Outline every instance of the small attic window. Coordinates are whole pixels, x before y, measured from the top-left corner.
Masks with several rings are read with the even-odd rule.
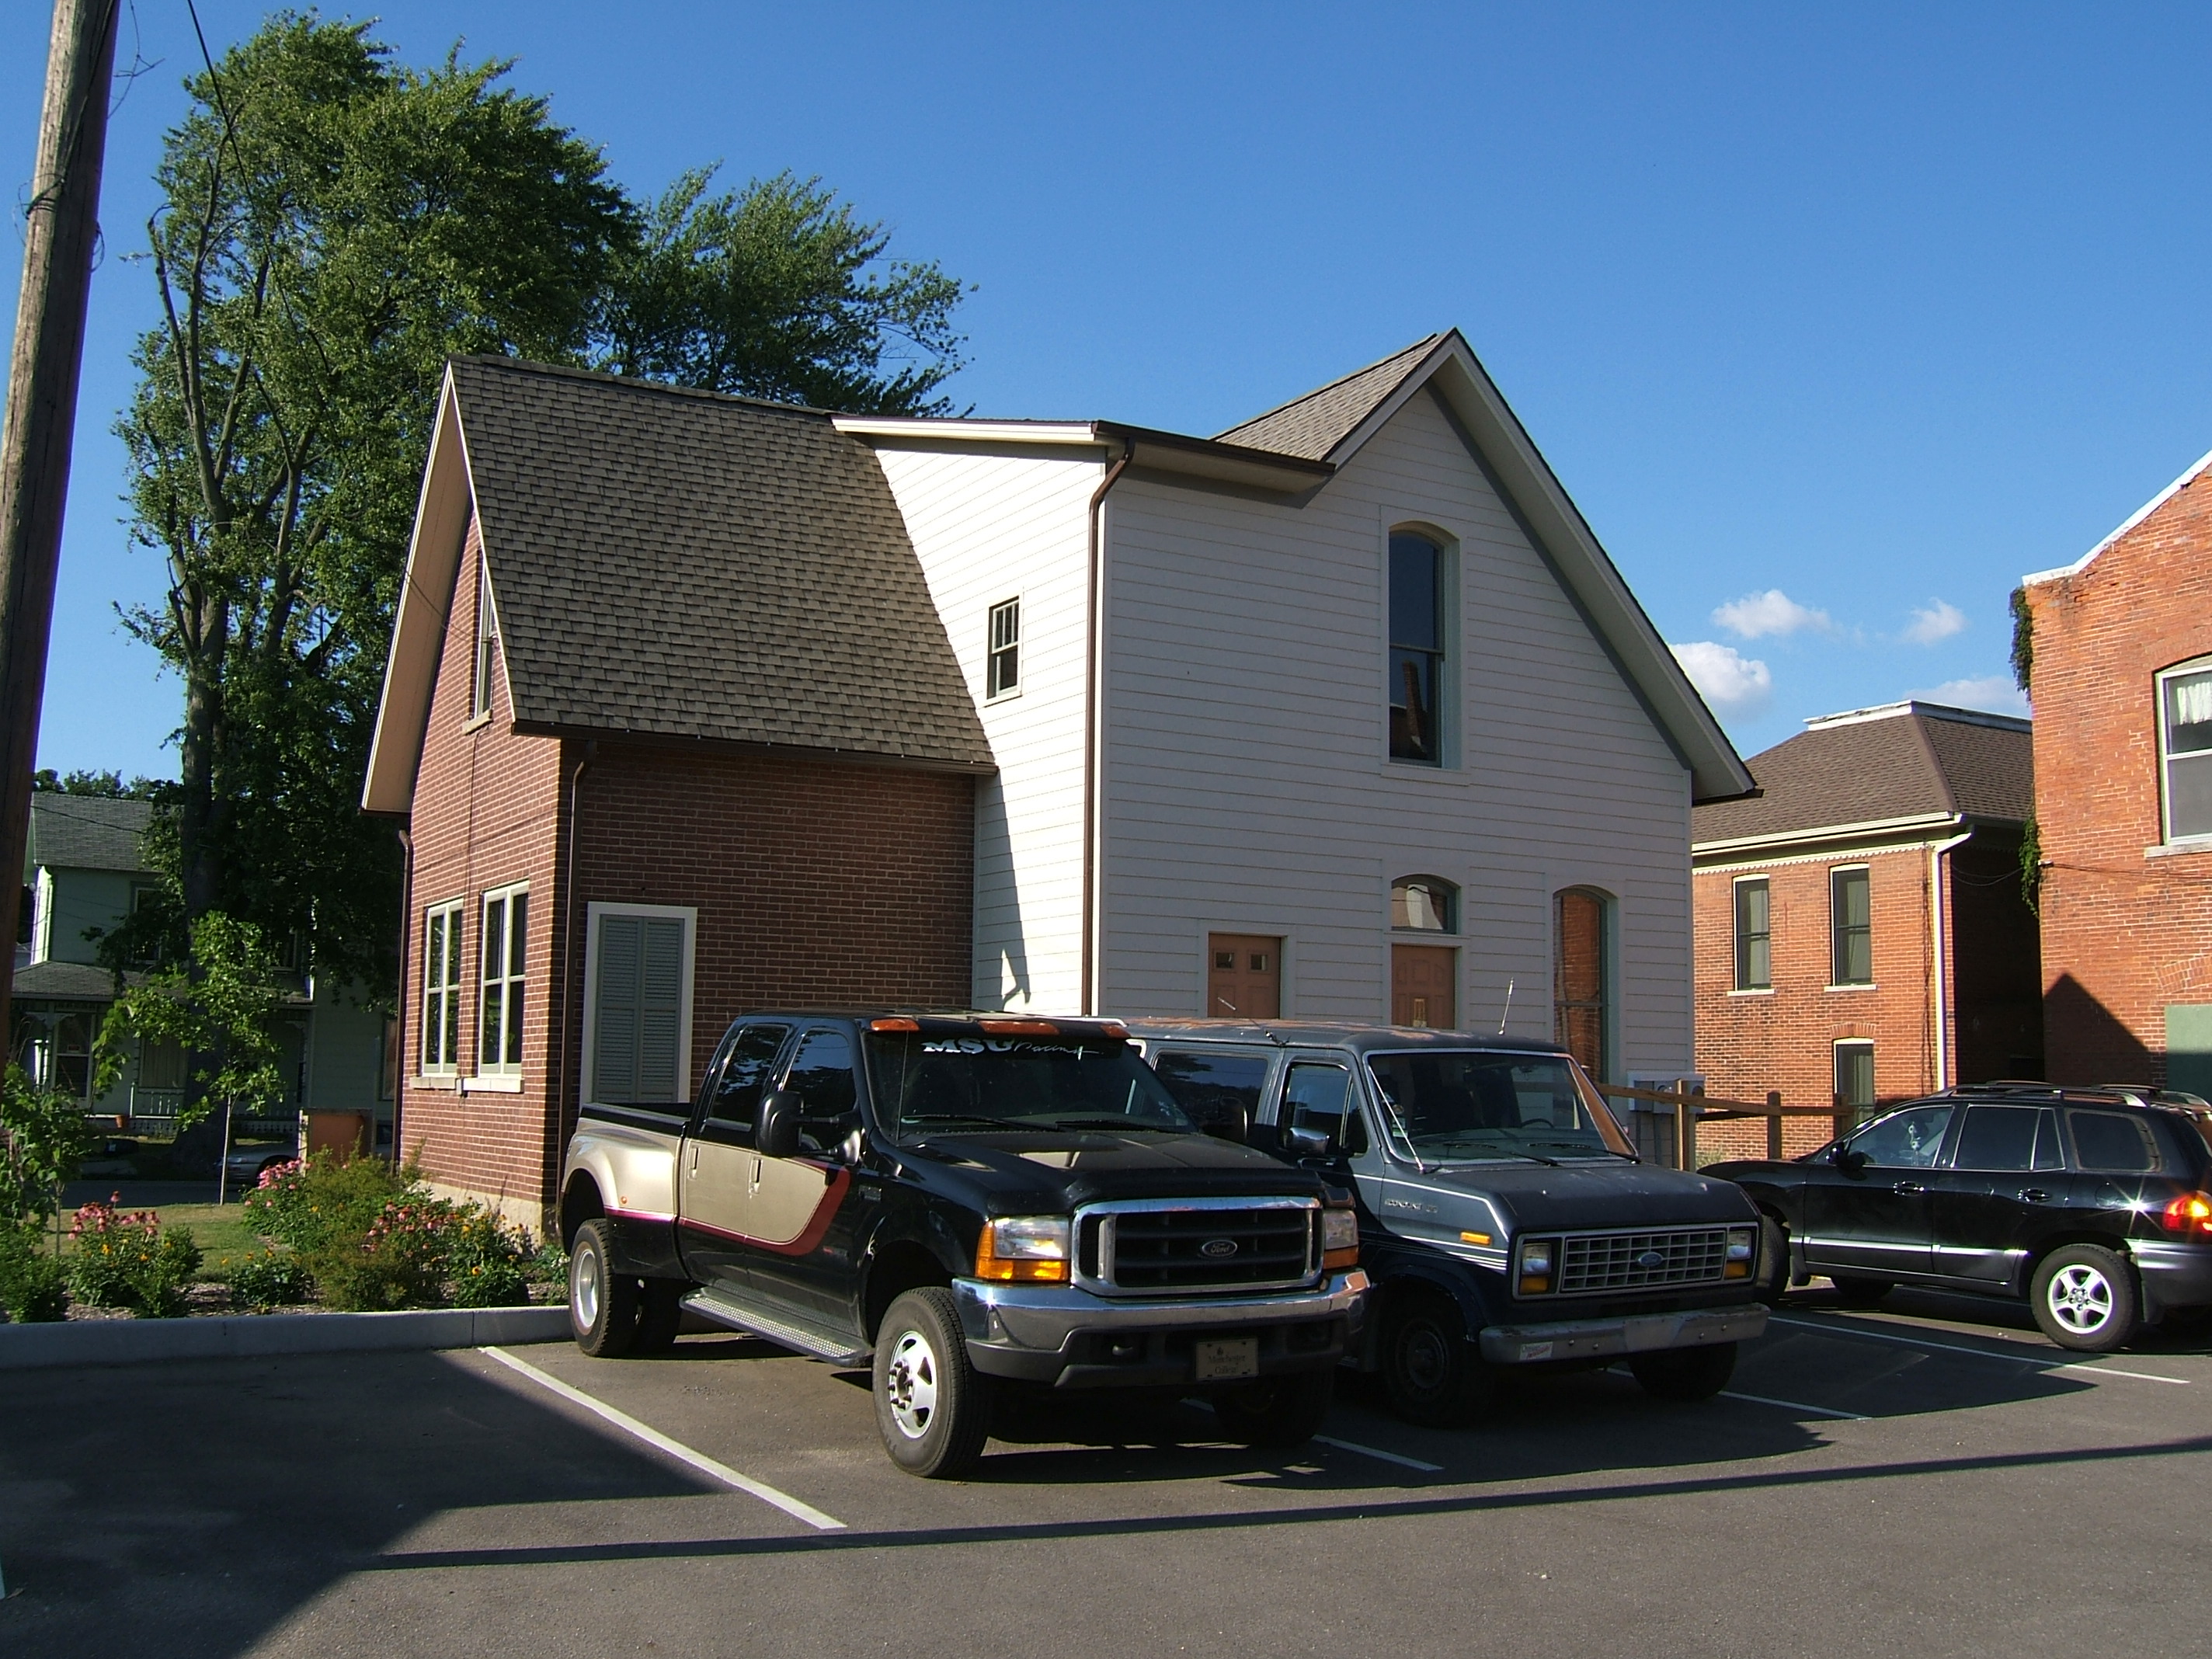
[[[477,614],[476,646],[470,714],[471,720],[488,717],[491,708],[494,667],[498,648],[496,622],[487,571],[480,562]]]

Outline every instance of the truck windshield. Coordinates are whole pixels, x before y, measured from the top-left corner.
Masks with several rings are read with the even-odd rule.
[[[1561,1055],[1443,1050],[1370,1054],[1368,1066],[1382,1098],[1385,1131],[1399,1151],[1424,1164],[1529,1159],[1549,1161],[1634,1156],[1618,1125],[1577,1076],[1571,1060]]]
[[[1044,1129],[1097,1128],[1194,1133],[1197,1128],[1129,1043],[1112,1039],[870,1032],[866,1046],[874,1097],[887,1128],[937,1133],[986,1132],[999,1128]]]

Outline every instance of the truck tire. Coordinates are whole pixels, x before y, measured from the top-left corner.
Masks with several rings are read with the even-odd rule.
[[[874,1350],[873,1394],[879,1434],[894,1464],[922,1478],[957,1479],[970,1472],[981,1455],[989,1432],[992,1402],[990,1381],[970,1364],[951,1291],[934,1286],[907,1291],[892,1302],[880,1325]]]
[[[1458,1307],[1449,1297],[1436,1291],[1407,1289],[1393,1295],[1386,1306],[1381,1346],[1384,1382],[1392,1410],[1404,1419],[1427,1427],[1462,1426],[1479,1414],[1495,1395],[1496,1379],[1471,1340]]]
[[[2061,1346],[2081,1352],[2107,1352],[2118,1349],[2136,1334],[2141,1323],[2139,1297],[2130,1264],[2117,1252],[2095,1244],[2070,1244],[2054,1250],[2039,1263],[2031,1280],[2030,1304],[2037,1324],[2051,1340]]]
[[[1633,1356],[1629,1362],[1632,1374],[1648,1394],[1659,1400],[1686,1403],[1701,1402],[1719,1394],[1731,1379],[1738,1356],[1738,1344],[1728,1342],[1700,1346],[1644,1352]]]
[[[1334,1401],[1334,1368],[1277,1377],[1213,1397],[1211,1403],[1217,1419],[1226,1438],[1254,1448],[1289,1449],[1305,1444],[1322,1429]]]
[[[637,1324],[630,1351],[633,1356],[656,1356],[666,1353],[673,1346],[679,1330],[683,1314],[682,1297],[693,1287],[684,1281],[650,1279],[643,1280]]]
[[[639,1280],[611,1271],[604,1222],[595,1218],[580,1226],[570,1248],[568,1302],[572,1332],[581,1352],[594,1358],[619,1358],[631,1351],[638,1325]]]

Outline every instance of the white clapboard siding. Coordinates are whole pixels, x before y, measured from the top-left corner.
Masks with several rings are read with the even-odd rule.
[[[1201,1012],[1207,928],[1285,935],[1285,1013],[1371,1022],[1389,1013],[1388,884],[1413,872],[1443,876],[1462,887],[1460,1024],[1495,1031],[1512,982],[1511,1031],[1552,1035],[1553,894],[1568,885],[1595,886],[1615,897],[1615,1064],[1621,1072],[1679,1073],[1691,1063],[1688,777],[1685,769],[1428,392],[1417,393],[1311,501],[1296,507],[1149,480],[1124,480],[1108,498],[1103,1006],[1119,1014]],[[1457,766],[1440,771],[1388,763],[1382,598],[1389,528],[1409,522],[1443,531],[1458,547]]]
[[[948,447],[878,442],[876,447],[1000,769],[977,787],[974,997],[977,1006],[1073,1011],[1079,1000],[1088,500],[1103,470],[1102,450],[957,452]],[[988,616],[993,605],[1016,596],[1022,601],[1019,694],[987,702]]]

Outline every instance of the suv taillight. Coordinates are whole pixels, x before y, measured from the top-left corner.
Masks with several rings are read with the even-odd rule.
[[[2184,1236],[2200,1238],[2212,1237],[2212,1195],[2198,1192],[2185,1194],[2172,1200],[2162,1212],[2162,1223],[2167,1231]]]

